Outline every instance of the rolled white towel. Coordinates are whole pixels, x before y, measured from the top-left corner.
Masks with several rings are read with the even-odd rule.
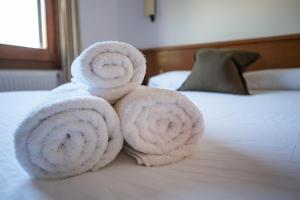
[[[105,166],[113,160],[122,148],[123,142],[123,138],[120,131],[120,122],[115,111],[108,102],[101,98],[89,95],[87,91],[81,89],[71,83],[55,88],[45,100],[28,115],[15,132],[15,149],[17,158],[20,164],[31,176],[44,179],[49,179],[64,178],[76,175],[91,170],[96,170]]]
[[[115,108],[120,119],[122,133],[126,142],[125,151],[135,158],[139,164],[147,166],[158,166],[178,161],[191,154],[199,139],[202,134],[203,128],[203,120],[202,115],[198,108],[183,95],[177,92],[167,90],[150,88],[142,86],[127,95],[115,104]]]
[[[71,71],[73,77],[72,81],[78,84],[85,86],[91,94],[102,97],[111,103],[113,103],[120,98],[140,85],[144,79],[146,68],[146,61],[142,53],[130,44],[114,41],[105,41],[103,42],[99,42],[92,45],[82,52],[74,61],[71,67]]]

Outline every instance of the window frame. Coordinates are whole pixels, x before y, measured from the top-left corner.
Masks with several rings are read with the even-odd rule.
[[[58,29],[59,25],[57,7],[57,0],[45,0],[46,21],[47,49],[32,48],[16,46],[12,45],[0,44],[0,69],[61,69],[60,58],[59,35]]]

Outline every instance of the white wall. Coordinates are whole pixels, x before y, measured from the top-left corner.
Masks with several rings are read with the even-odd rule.
[[[155,22],[151,23],[149,18],[146,18],[143,13],[143,0],[119,0],[119,40],[128,42],[140,48],[144,48],[173,45],[220,41],[248,38],[289,34],[296,33],[300,33],[300,0],[157,0],[157,18]]]
[[[296,33],[300,33],[300,0],[158,0],[156,21],[152,23],[149,18],[144,16],[143,0],[79,0],[79,17],[81,41],[81,48],[83,49],[94,42],[104,40],[119,40],[131,43],[139,48],[144,48],[175,45],[240,39],[289,34]]]
[[[78,2],[79,22],[81,49],[85,49],[87,47],[91,44],[98,41],[105,40],[118,40],[118,19],[119,21],[118,12],[118,0],[79,0]]]

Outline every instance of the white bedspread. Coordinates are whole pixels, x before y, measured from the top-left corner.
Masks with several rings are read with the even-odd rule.
[[[23,199],[33,200],[38,199],[62,199],[66,200],[97,199],[201,199],[209,200],[214,199],[273,199],[300,199],[300,91],[274,91],[270,92],[259,92],[251,96],[241,96],[210,93],[184,92],[201,110],[205,120],[205,131],[196,153],[183,161],[171,165],[149,168],[139,166],[129,157],[124,154],[120,155],[117,160],[104,169],[96,172],[88,173],[68,179],[56,181],[39,181],[30,179],[18,164],[13,151],[13,133],[17,125],[29,110],[44,96],[47,92],[28,92],[0,93],[0,199],[10,200]]]

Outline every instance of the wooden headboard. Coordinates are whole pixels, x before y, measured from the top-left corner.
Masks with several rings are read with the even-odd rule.
[[[146,81],[153,75],[168,71],[179,70],[189,70],[192,68],[194,60],[193,59],[194,52],[198,49],[203,48],[215,48],[238,49],[252,51],[260,53],[261,57],[258,61],[249,67],[248,70],[287,68],[300,68],[300,34],[293,34],[295,35],[290,35],[269,37],[252,39],[240,40],[223,42],[219,42],[199,44],[180,46],[166,47],[147,49],[143,49],[142,51],[147,60],[147,66]]]

